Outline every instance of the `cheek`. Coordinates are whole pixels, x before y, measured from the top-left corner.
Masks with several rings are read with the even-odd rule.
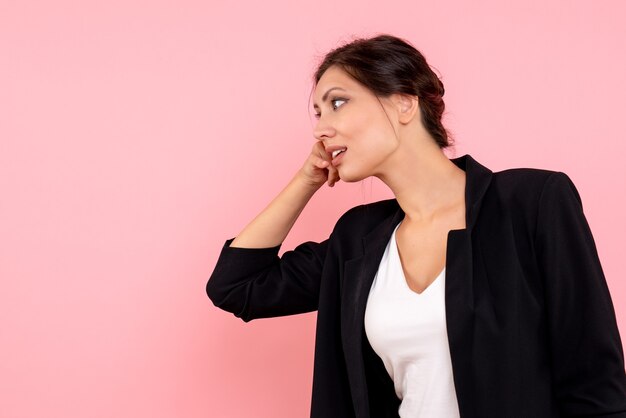
[[[371,116],[371,113],[363,112],[359,112],[359,114],[352,116],[349,123],[351,136],[358,142],[366,141],[370,142],[372,138],[376,138],[381,136],[381,134],[385,127],[381,123],[378,117],[374,116]]]
[[[353,159],[369,165],[376,165],[392,151],[395,143],[393,130],[385,114],[380,114],[373,110],[367,110],[365,111],[354,111],[344,119],[342,124],[337,128],[340,135],[345,135],[346,143],[348,149],[352,148]]]
[[[365,153],[370,158],[376,159],[379,156],[385,155],[393,149],[394,145],[394,141],[393,132],[390,132],[389,128],[383,125],[364,122],[359,129],[357,136],[355,138],[357,144],[362,144],[358,151]]]

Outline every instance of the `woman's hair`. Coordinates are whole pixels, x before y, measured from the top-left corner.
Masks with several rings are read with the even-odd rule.
[[[359,38],[349,43],[334,49],[327,53],[315,72],[313,77],[315,86],[326,70],[333,65],[342,69],[357,81],[369,89],[378,97],[387,97],[395,93],[401,93],[418,96],[418,100],[422,124],[441,149],[446,148],[452,145],[449,132],[445,129],[441,121],[445,106],[443,99],[444,89],[443,83],[433,71],[422,54],[408,42],[397,37],[385,34],[370,38]]]

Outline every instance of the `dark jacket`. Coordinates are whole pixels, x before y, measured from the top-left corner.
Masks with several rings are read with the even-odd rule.
[[[520,167],[494,173],[468,155],[450,160],[466,172],[466,229],[450,230],[447,239],[445,297],[446,320],[456,394],[462,418],[511,418],[588,417],[626,418],[626,379],[623,350],[613,305],[579,193],[570,178],[563,172]],[[320,242],[307,241],[278,257],[280,245],[270,248],[230,248],[233,238],[226,240],[205,290],[214,305],[246,321],[317,311],[317,320],[311,418],[373,418],[398,417],[399,404],[392,381],[364,334],[364,314],[367,297],[385,248],[395,227],[405,216],[395,198],[352,208],[341,216],[327,240]]]

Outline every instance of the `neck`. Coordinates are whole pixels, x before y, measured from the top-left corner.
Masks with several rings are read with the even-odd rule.
[[[465,204],[465,171],[455,165],[430,138],[420,141],[404,141],[385,166],[389,169],[384,169],[376,176],[392,190],[401,208],[405,214],[405,222],[425,224],[431,223],[439,216],[458,209]]]

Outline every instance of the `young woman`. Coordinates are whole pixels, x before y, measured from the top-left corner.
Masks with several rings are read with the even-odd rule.
[[[564,172],[518,167],[494,173],[467,154],[450,160],[442,151],[451,144],[442,122],[444,86],[418,50],[400,38],[383,35],[351,42],[328,53],[315,74],[314,106],[318,120],[314,133],[317,140],[307,160],[280,194],[235,238],[227,239],[205,290],[214,305],[246,321],[318,310],[311,417],[509,418],[514,417],[540,418],[573,416],[626,418],[626,379],[623,350],[612,302],[578,190]],[[354,207],[341,216],[328,239],[321,242],[307,241],[278,257],[280,246],[310,198],[325,183],[332,187],[337,181],[355,182],[375,175],[393,191],[395,198]]]

